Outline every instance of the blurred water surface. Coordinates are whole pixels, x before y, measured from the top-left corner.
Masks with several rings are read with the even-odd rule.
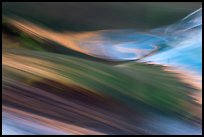
[[[201,3],[164,3],[158,2],[120,3],[45,3],[28,2],[12,3],[4,2],[2,6],[3,15],[2,22],[2,74],[2,134],[79,134],[123,134],[127,135],[132,134],[174,134],[202,134],[202,28],[202,12]]]

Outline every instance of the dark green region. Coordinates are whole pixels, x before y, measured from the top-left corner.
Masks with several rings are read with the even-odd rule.
[[[49,27],[55,30],[62,31],[68,30],[71,31],[86,31],[91,30],[114,29],[131,29],[144,30],[163,26],[171,24],[175,22],[184,17],[190,13],[201,7],[201,2],[194,3],[188,2],[183,3],[181,2],[153,2],[116,2],[118,3],[110,2],[63,2],[59,3],[45,2],[3,2],[2,9],[3,15],[12,16],[18,16],[26,19],[32,22]]]

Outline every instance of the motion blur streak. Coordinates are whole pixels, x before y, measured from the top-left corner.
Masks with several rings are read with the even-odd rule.
[[[158,36],[150,35],[152,34],[141,33],[131,30],[106,30],[90,32],[75,33],[69,32],[59,33],[33,24],[29,22],[23,20],[19,21],[7,18],[7,20],[15,27],[34,37],[38,37],[55,42],[61,45],[76,51],[96,57],[101,58],[108,60],[133,60],[141,58],[157,50],[159,47],[156,46],[157,42],[163,41],[163,39]]]
[[[18,124],[17,130],[19,127],[20,126],[21,128],[28,127],[25,129],[31,131],[26,134],[35,134],[41,132],[43,132],[40,134],[44,134],[45,131],[54,134],[65,134],[63,135],[70,134],[103,134],[98,132],[93,131],[83,128],[81,128],[71,124],[65,124],[65,123],[50,119],[46,118],[47,117],[42,117],[38,115],[31,114],[27,112],[22,111],[15,109],[3,106],[3,114],[7,119],[2,123],[8,123],[12,122],[12,118],[15,123],[13,123],[13,125],[14,127],[11,125],[11,129],[15,127],[18,121],[19,122],[23,122],[21,123],[26,125],[19,125]],[[69,129],[69,131],[66,130]],[[6,115],[5,113],[6,111]]]
[[[202,9],[199,9],[176,23],[171,25],[143,32],[138,32],[132,29],[120,30],[105,30],[85,32],[58,32],[22,19],[13,17],[4,17],[2,22],[4,30],[2,38],[3,42],[2,63],[2,134],[7,135],[26,134],[37,135],[41,134],[52,135],[60,134],[65,135],[79,134],[104,135],[104,134],[121,135],[145,134],[154,135],[167,134],[171,135],[178,134],[202,134],[202,58]]]

